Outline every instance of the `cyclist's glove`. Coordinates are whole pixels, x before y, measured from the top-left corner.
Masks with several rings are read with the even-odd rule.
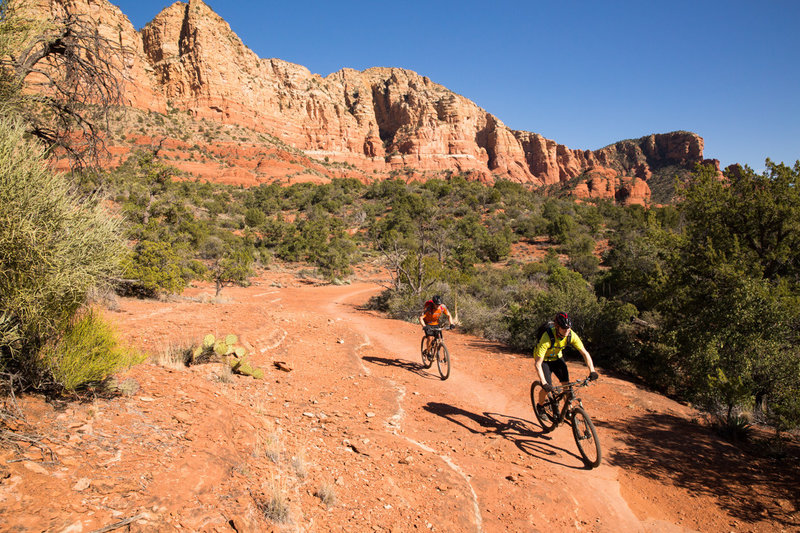
[[[593,381],[598,379],[599,376],[597,372],[591,372],[589,375],[589,380]]]
[[[554,387],[549,383],[546,383],[542,384],[542,387],[546,392],[551,393],[554,391]]]
[[[449,324],[449,328],[447,329],[451,329],[451,330],[455,328],[455,325],[453,324]]]

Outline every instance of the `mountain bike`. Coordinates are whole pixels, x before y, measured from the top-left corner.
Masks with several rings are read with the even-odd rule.
[[[545,402],[537,408],[538,399],[543,388],[539,381],[535,381],[531,386],[531,400],[535,415],[545,433],[550,431],[566,420],[571,424],[573,435],[579,451],[585,464],[590,468],[596,468],[601,463],[601,446],[594,425],[582,404],[581,399],[576,396],[575,389],[586,386],[590,383],[589,377],[584,379],[568,383],[554,388],[553,392],[548,393]]]
[[[444,329],[453,329],[452,324],[448,328],[444,328],[440,326],[427,326],[428,330],[434,333],[433,338],[431,341],[429,351],[425,350],[426,337],[423,336],[420,347],[423,367],[427,369],[431,367],[435,359],[438,370],[442,380],[446,380],[450,376],[451,362],[449,352],[443,340],[442,333]]]

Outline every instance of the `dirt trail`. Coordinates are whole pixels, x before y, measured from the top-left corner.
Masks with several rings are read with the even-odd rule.
[[[187,346],[207,333],[237,333],[254,363],[266,370],[266,379],[226,378],[221,365],[140,365],[119,378],[134,380],[140,388],[134,393],[77,404],[49,405],[33,397],[19,401],[28,423],[21,429],[40,436],[58,460],[44,460],[36,447],[0,446],[0,531],[93,531],[129,518],[131,531],[592,531],[596,532],[787,531],[798,528],[797,471],[766,462],[757,463],[692,422],[693,410],[607,374],[581,395],[598,429],[605,454],[602,466],[586,471],[567,426],[545,435],[536,423],[527,398],[533,370],[532,360],[456,330],[445,334],[454,361],[450,379],[441,382],[435,368],[423,369],[419,359],[420,327],[387,318],[359,307],[380,288],[370,282],[338,287],[303,283],[284,273],[268,272],[249,288],[225,288],[223,301],[210,301],[211,287],[195,287],[173,302],[121,299],[119,309],[107,313],[133,344],[143,347]],[[285,514],[277,517],[267,504],[274,493],[282,495]],[[586,368],[579,362],[569,364],[573,377],[584,376]],[[294,370],[283,373],[272,364],[282,360]]]
[[[520,528],[563,526],[567,528],[588,525],[599,531],[643,531],[644,527],[621,496],[615,473],[609,466],[590,471],[584,470],[569,431],[557,431],[545,436],[534,423],[528,395],[533,361],[507,356],[504,361],[487,362],[485,353],[470,346],[475,340],[449,332],[447,338],[453,358],[453,372],[447,381],[439,381],[435,368],[422,370],[418,367],[420,330],[416,325],[398,324],[377,315],[358,311],[357,305],[367,299],[363,295],[375,292],[374,288],[353,287],[326,307],[329,313],[345,317],[349,325],[368,334],[378,350],[396,358],[394,362],[375,360],[376,373],[403,391],[414,386],[427,401],[401,430],[408,438],[441,457],[464,478],[475,502],[477,521],[490,529],[495,531],[513,524]],[[443,450],[428,436],[445,422],[454,434],[447,443],[448,449]],[[537,462],[532,458],[536,437],[547,442],[548,461]],[[489,449],[494,463],[490,467],[475,451]],[[500,378],[497,384],[486,382],[486,371]],[[508,375],[505,366],[517,366],[514,377]],[[413,402],[405,402],[409,410],[420,408]],[[506,506],[514,510],[515,517],[507,516]],[[573,375],[582,371],[573,366]],[[548,486],[542,488],[542,479]]]

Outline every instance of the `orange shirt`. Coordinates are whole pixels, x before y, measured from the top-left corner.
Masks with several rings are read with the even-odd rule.
[[[433,305],[427,307],[423,316],[423,321],[428,325],[439,325],[439,320],[441,316],[447,309],[444,304],[440,304],[438,307]]]

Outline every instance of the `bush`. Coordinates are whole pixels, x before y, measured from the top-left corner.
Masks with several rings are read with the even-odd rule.
[[[735,442],[746,441],[750,438],[752,431],[752,427],[747,417],[740,414],[733,414],[729,416],[719,416],[713,421],[712,425],[716,432],[725,439]]]
[[[386,290],[370,299],[367,305],[369,308],[384,311],[391,317],[416,324],[423,313],[424,303],[435,294],[439,294],[453,316],[454,311],[454,297],[447,283],[439,282],[427,289],[425,293],[417,293],[410,290],[402,291]]]
[[[163,291],[171,293],[180,293],[186,285],[181,265],[181,259],[175,252],[170,244],[166,242],[156,242],[145,240],[138,243],[125,265],[125,276],[140,281],[145,292],[154,294]]]
[[[459,298],[459,320],[463,331],[477,335],[494,341],[505,342],[509,341],[508,327],[505,321],[504,310],[502,307],[492,306],[470,295],[464,295]]]
[[[568,267],[582,275],[586,280],[592,280],[598,276],[600,260],[591,254],[578,254],[576,255],[570,255],[567,265]]]
[[[573,326],[585,343],[592,340],[587,327],[597,323],[601,307],[596,297],[579,274],[560,266],[554,266],[547,277],[547,290],[534,289],[529,293],[523,295],[522,304],[511,304],[507,317],[511,346],[517,349],[528,351],[532,349],[538,340],[534,338],[537,328],[543,323],[552,319],[556,312],[565,311],[572,317]]]
[[[56,384],[68,391],[78,390],[89,384],[101,382],[117,371],[142,361],[143,356],[121,345],[117,338],[115,331],[94,312],[90,310],[69,324],[60,338],[44,347],[41,354],[43,364]]]
[[[424,303],[428,298],[422,295],[409,290],[404,292],[395,292],[390,295],[386,302],[387,311],[389,316],[414,323],[418,323],[419,316],[422,315]]]
[[[326,249],[317,254],[315,261],[321,272],[326,278],[331,279],[341,276],[349,275],[353,271],[351,265],[357,261],[358,255],[358,251],[354,242],[350,238],[335,238],[331,239]]]
[[[254,228],[258,227],[266,223],[267,217],[264,212],[258,209],[254,208],[249,208],[245,211],[244,220],[244,224],[249,227]]]
[[[577,225],[573,217],[567,214],[560,214],[551,220],[546,230],[549,237],[552,242],[560,244],[565,244],[569,242],[570,237]]]
[[[62,330],[85,301],[90,290],[118,272],[119,259],[126,251],[116,221],[104,211],[95,199],[79,198],[72,194],[69,183],[61,176],[54,174],[46,167],[41,149],[23,138],[22,126],[7,119],[0,119],[0,306],[0,367],[22,373],[33,381],[43,371],[36,356],[41,347],[57,338]]]

